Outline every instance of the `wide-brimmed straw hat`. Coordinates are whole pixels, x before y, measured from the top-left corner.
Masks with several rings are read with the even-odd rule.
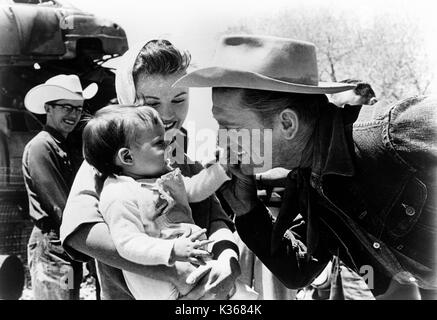
[[[86,100],[94,97],[98,90],[98,86],[96,83],[92,83],[83,90],[78,75],[67,75],[61,74],[48,79],[45,83],[32,88],[26,95],[24,101],[25,107],[30,111],[37,114],[46,114],[44,106],[47,102],[58,100]]]
[[[176,82],[174,86],[187,87],[229,87],[313,94],[327,94],[340,92],[352,89],[356,86],[350,84],[331,82],[319,82],[319,78],[315,45],[311,43],[292,39],[266,36],[246,35],[235,35],[222,37],[211,66],[194,71],[184,76]]]

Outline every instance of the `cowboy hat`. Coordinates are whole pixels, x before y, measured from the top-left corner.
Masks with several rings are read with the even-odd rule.
[[[48,79],[45,83],[32,88],[26,95],[24,101],[25,107],[31,112],[39,114],[46,114],[44,106],[47,102],[64,99],[67,100],[85,100],[94,97],[98,89],[97,83],[93,83],[83,90],[78,75],[67,75],[61,74]]]
[[[173,86],[186,87],[229,87],[313,94],[323,94],[334,93],[354,89],[355,85],[331,82],[319,82],[315,45],[308,42],[284,38],[250,35],[233,35],[222,37],[215,55],[214,61],[211,67],[199,69],[184,76],[176,82]]]

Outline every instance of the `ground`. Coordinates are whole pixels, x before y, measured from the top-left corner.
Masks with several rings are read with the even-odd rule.
[[[85,276],[83,281],[81,285],[80,294],[80,300],[96,300],[96,294],[95,279],[88,275],[86,276]],[[31,288],[30,281],[27,281],[27,285],[25,287],[23,291],[23,294],[20,300],[33,300],[33,296]]]

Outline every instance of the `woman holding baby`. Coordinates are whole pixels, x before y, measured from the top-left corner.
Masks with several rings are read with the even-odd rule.
[[[77,260],[86,261],[92,258],[96,259],[101,286],[102,299],[135,299],[126,282],[122,271],[144,276],[157,282],[162,281],[169,283],[177,290],[179,299],[227,299],[235,288],[235,280],[240,274],[240,267],[238,261],[239,253],[232,233],[234,229],[233,223],[225,213],[215,195],[193,198],[200,201],[188,204],[187,211],[191,211],[193,221],[200,231],[191,235],[189,231],[184,234],[187,240],[178,242],[178,252],[181,252],[182,244],[189,246],[189,239],[198,245],[190,249],[201,256],[210,252],[213,257],[213,261],[208,261],[207,266],[196,268],[195,258],[190,260],[188,255],[173,255],[173,260],[158,265],[137,263],[120,255],[109,228],[101,212],[99,205],[100,197],[106,177],[84,161],[77,175],[65,208],[61,230],[61,238],[66,251]],[[173,143],[173,150],[179,147],[175,141],[187,116],[189,96],[188,88],[172,88],[173,83],[186,73],[191,59],[189,52],[179,50],[167,40],[151,40],[139,49],[131,49],[123,57],[123,67],[117,71],[116,80],[117,97],[121,105],[149,106],[159,113],[160,123],[155,135]],[[179,169],[178,174],[186,178],[201,174],[203,168],[199,163],[191,164],[184,162],[171,165]],[[118,158],[130,162],[128,153],[125,149],[125,153]],[[205,233],[209,240],[199,240],[199,233]],[[170,196],[164,207],[173,201]],[[156,202],[163,198],[155,196]],[[186,282],[188,275],[191,283]],[[171,247],[168,252],[171,257]]]

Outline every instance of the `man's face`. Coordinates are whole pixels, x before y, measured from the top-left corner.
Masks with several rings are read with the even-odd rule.
[[[54,102],[51,102],[46,105],[47,121],[46,120],[47,125],[51,126],[65,137],[72,132],[79,121],[82,113],[84,100],[65,100],[58,100]]]
[[[265,168],[266,165],[270,166],[275,165],[275,156],[273,146],[276,139],[275,134],[275,130],[273,127],[273,136],[271,128],[266,128],[256,113],[244,107],[241,98],[242,90],[219,90],[213,89],[212,97],[213,107],[212,112],[219,125],[219,139],[224,130],[234,130],[238,133],[239,137],[250,137],[249,141],[245,140],[232,141],[236,144],[230,144],[230,146],[238,144],[238,148],[232,148],[231,153],[245,153],[247,157],[250,156],[250,161],[245,161],[243,155],[243,162],[241,166],[243,173],[250,174],[254,168],[258,167],[267,170],[271,168]],[[265,161],[260,166],[260,160]]]

